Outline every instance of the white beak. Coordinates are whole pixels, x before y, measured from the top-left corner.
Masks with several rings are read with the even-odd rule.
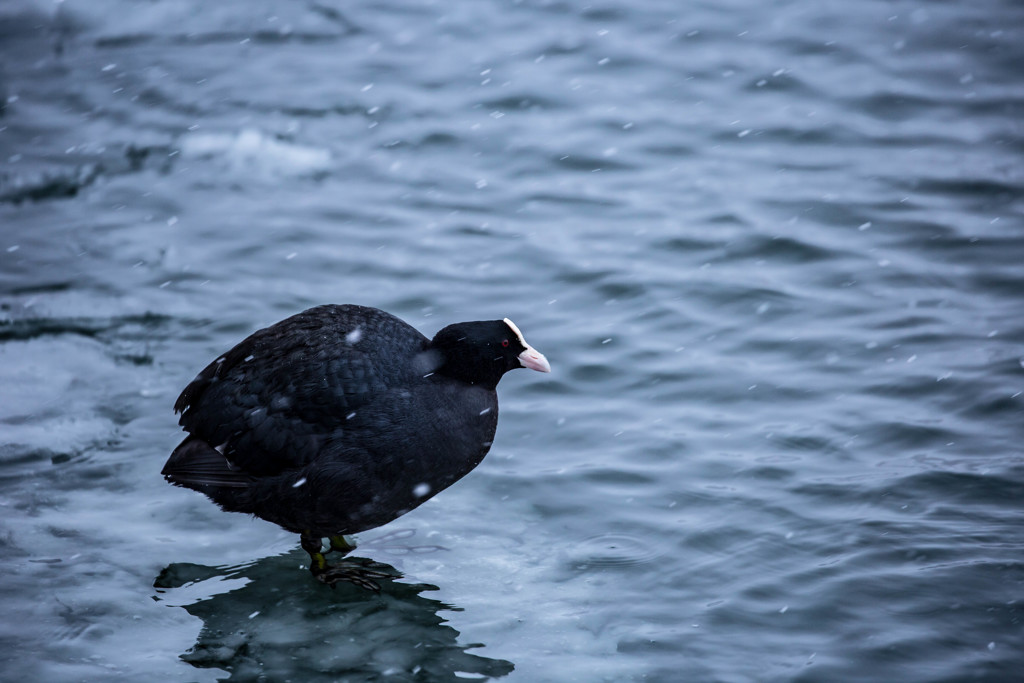
[[[550,365],[545,356],[528,345],[526,345],[526,349],[519,354],[518,358],[522,366],[539,372],[550,373],[551,371]]]
[[[534,349],[526,342],[517,326],[509,319],[505,317],[504,322],[516,336],[519,342],[526,349],[517,356],[522,366],[540,372],[551,373],[550,365],[544,355]]]

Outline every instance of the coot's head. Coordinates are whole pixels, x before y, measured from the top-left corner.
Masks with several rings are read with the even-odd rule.
[[[550,366],[546,358],[528,344],[515,324],[507,318],[503,320],[466,322],[450,325],[439,331],[431,342],[431,347],[441,353],[441,366],[436,372],[471,383],[493,388],[505,372],[522,367],[542,372],[550,372]]]

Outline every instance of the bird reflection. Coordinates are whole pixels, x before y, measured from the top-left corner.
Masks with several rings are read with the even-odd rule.
[[[351,583],[339,583],[335,589],[301,580],[297,571],[308,558],[301,550],[234,567],[213,567],[177,562],[165,568],[156,579],[157,600],[180,606],[204,622],[196,644],[181,658],[198,668],[224,670],[230,681],[269,680],[331,681],[344,680],[374,680],[385,675],[389,681],[464,681],[466,676],[501,677],[515,669],[511,662],[472,654],[458,640],[460,633],[446,623],[439,611],[458,609],[420,594],[437,587],[396,582],[401,574],[390,565],[363,558],[345,558],[356,566],[371,567],[381,591],[368,591]],[[428,552],[437,546],[403,546],[406,552]]]

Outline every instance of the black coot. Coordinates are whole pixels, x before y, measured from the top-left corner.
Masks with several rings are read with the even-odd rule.
[[[499,418],[495,387],[504,373],[519,366],[549,373],[548,361],[528,344],[511,320],[467,322],[446,326],[431,341],[399,318],[378,309],[352,305],[326,305],[312,308],[254,333],[206,367],[183,391],[174,407],[188,436],[174,451],[161,472],[169,482],[204,493],[225,510],[250,513],[301,535],[303,548],[311,555],[311,572],[330,586],[343,579],[373,588],[373,572],[326,562],[320,539],[330,538],[330,549],[347,552],[355,546],[343,536],[378,527],[408,512],[461,478],[481,462],[491,445]]]

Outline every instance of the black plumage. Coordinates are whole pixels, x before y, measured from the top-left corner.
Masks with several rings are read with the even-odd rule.
[[[506,371],[520,366],[549,372],[547,360],[527,344],[514,324],[507,320],[459,323],[445,327],[431,341],[400,319],[378,309],[352,305],[326,305],[310,309],[256,332],[207,366],[182,392],[174,407],[188,436],[172,453],[162,472],[169,482],[203,492],[225,510],[250,513],[302,535],[314,574],[327,583],[353,578],[327,566],[319,552],[320,537],[331,537],[333,549],[350,550],[342,536],[378,527],[415,508],[477,467],[491,446],[499,417],[495,386]]]

